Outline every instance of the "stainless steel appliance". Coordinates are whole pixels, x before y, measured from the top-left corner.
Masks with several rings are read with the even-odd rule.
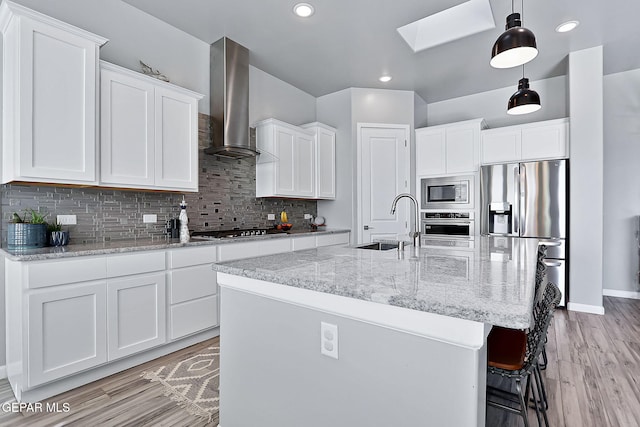
[[[258,154],[255,145],[255,129],[249,127],[249,50],[243,46],[227,38],[223,37],[210,46],[210,86],[211,90],[210,103],[210,111],[212,118],[212,138],[211,145],[204,150],[204,153],[233,158],[254,157]]]
[[[475,233],[474,212],[423,212],[421,216],[422,232],[423,236],[430,238],[458,239],[473,240]]]
[[[474,205],[474,184],[475,178],[472,174],[465,176],[456,176],[436,178],[422,178],[420,187],[421,201],[421,209],[473,209]]]
[[[214,239],[231,238],[266,235],[267,234],[290,234],[285,231],[279,230],[272,228],[268,229],[264,228],[262,229],[243,229],[221,230],[208,230],[194,231],[190,234],[192,238],[210,240]]]
[[[480,219],[480,232],[485,235],[499,235],[538,239],[548,247],[547,257],[544,261],[547,266],[547,278],[559,286],[563,294],[561,305],[565,303],[568,276],[566,267],[568,251],[566,247],[568,208],[568,160],[551,160],[544,161],[482,166],[480,177],[481,194]]]

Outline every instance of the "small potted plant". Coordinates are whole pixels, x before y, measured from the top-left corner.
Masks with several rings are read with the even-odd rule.
[[[54,223],[50,223],[47,225],[49,241],[49,246],[64,246],[68,244],[69,240],[69,231],[62,231],[62,225],[56,221]]]
[[[11,221],[8,225],[7,234],[7,245],[9,249],[22,248],[38,248],[46,246],[47,242],[47,224],[45,219],[48,214],[43,214],[33,209],[26,209],[22,217],[16,213],[13,213]]]

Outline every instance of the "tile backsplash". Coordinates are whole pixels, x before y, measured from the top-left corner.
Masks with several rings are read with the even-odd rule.
[[[14,212],[22,213],[27,207],[50,213],[47,220],[52,221],[58,215],[77,215],[77,225],[64,226],[70,233],[71,243],[91,243],[138,238],[160,237],[164,235],[164,221],[178,216],[182,193],[133,191],[96,188],[59,187],[46,185],[6,184],[2,186],[1,204],[2,220],[2,245],[6,244],[6,225]],[[199,156],[199,193],[183,193],[188,205],[189,225],[190,230],[265,227],[272,225],[266,218],[269,213],[277,214],[284,209],[288,212],[290,220],[296,228],[306,226],[305,213],[316,215],[317,202],[307,200],[255,198],[255,158],[231,159],[203,154],[202,149],[209,144],[209,117],[200,113],[199,128],[200,149]],[[157,223],[143,224],[143,214],[157,214]]]

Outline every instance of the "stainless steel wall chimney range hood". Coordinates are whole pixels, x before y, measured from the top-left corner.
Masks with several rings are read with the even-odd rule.
[[[233,158],[253,157],[259,154],[255,148],[255,135],[250,139],[249,120],[249,50],[228,38],[224,37],[211,45],[210,56],[210,110],[213,121],[212,142],[210,146],[204,150],[206,154],[210,154]]]

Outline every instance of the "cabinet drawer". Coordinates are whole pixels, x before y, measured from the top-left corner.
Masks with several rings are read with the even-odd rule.
[[[316,236],[306,236],[304,237],[298,237],[292,239],[292,250],[295,251],[300,250],[311,249],[316,247]]]
[[[219,250],[219,254],[218,258],[221,262],[267,255],[288,252],[291,250],[291,243],[289,238],[275,238],[262,241],[233,244],[227,244],[218,246]]]
[[[107,277],[112,277],[137,274],[164,270],[166,265],[164,251],[155,251],[153,252],[133,253],[121,255],[115,255],[107,257]]]
[[[338,234],[319,235],[315,237],[317,237],[317,245],[318,247],[334,245],[345,245],[349,243],[349,233],[342,233]]]
[[[65,284],[103,279],[106,277],[106,257],[78,257],[80,258],[45,261],[31,262],[27,264],[27,277],[28,287],[32,289]]]
[[[185,267],[216,262],[216,246],[204,246],[206,247],[176,249],[169,252],[169,268],[176,268]]]
[[[216,273],[210,264],[191,267],[170,271],[170,288],[170,304],[174,304],[216,294],[217,290]]]
[[[174,340],[199,331],[217,326],[218,324],[218,309],[217,296],[212,296],[175,305],[170,308],[170,339]]]

